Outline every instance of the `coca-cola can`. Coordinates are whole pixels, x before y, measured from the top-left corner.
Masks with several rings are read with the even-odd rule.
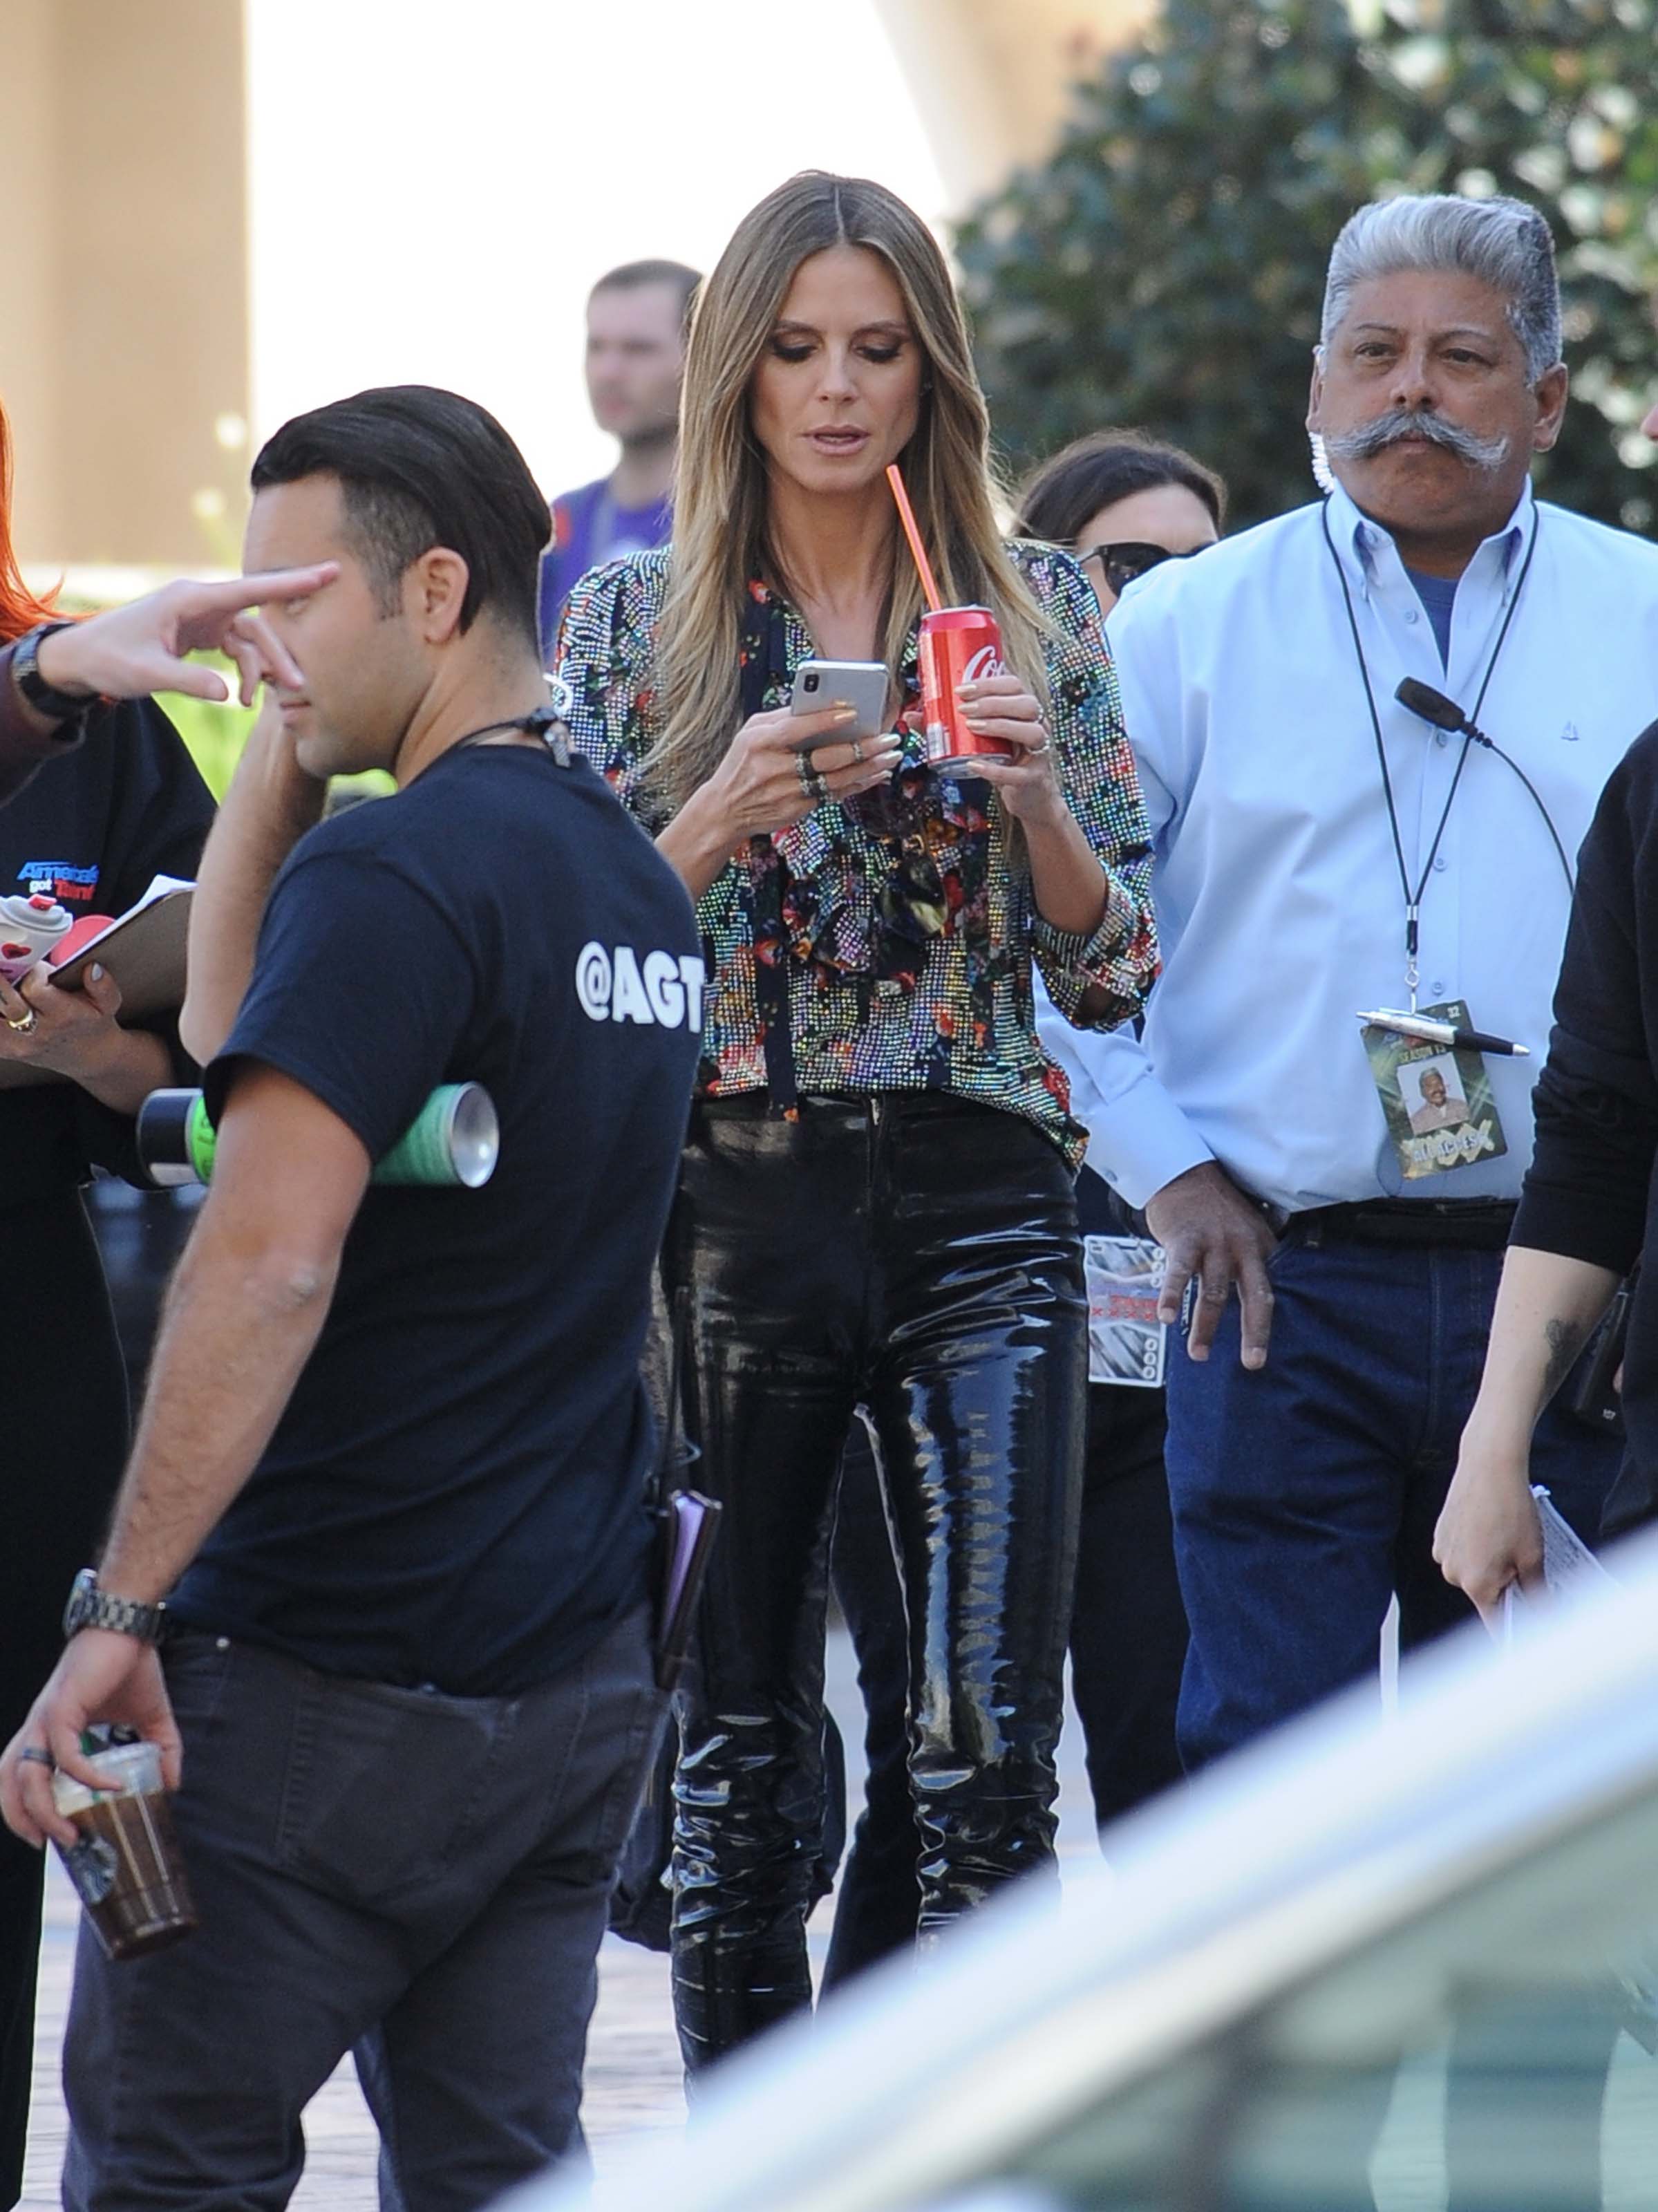
[[[1009,743],[976,733],[966,721],[957,687],[1004,673],[1000,631],[993,615],[982,606],[943,608],[926,613],[921,618],[919,653],[925,728],[925,748],[928,764],[937,769],[969,771],[978,758],[1013,758],[1017,749]]]

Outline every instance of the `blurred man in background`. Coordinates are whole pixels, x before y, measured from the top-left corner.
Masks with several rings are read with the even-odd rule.
[[[671,259],[647,259],[621,265],[600,277],[590,295],[586,312],[586,374],[594,419],[620,443],[620,459],[610,476],[556,497],[552,506],[553,537],[542,564],[539,625],[544,653],[550,653],[560,612],[574,583],[588,568],[620,556],[665,544],[671,527],[671,495],[677,447],[679,400],[689,308],[701,276]]]

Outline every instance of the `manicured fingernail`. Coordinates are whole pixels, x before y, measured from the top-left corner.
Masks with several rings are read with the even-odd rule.
[[[105,971],[101,964],[94,963],[88,971],[90,979],[94,981],[101,981],[105,975]]]
[[[853,705],[840,702],[834,708],[834,719],[838,721],[845,721],[855,718],[856,709]]]

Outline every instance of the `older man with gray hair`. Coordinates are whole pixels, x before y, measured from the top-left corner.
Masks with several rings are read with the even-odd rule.
[[[1095,1141],[1090,1158],[1147,1217],[1168,1255],[1164,1318],[1187,1312],[1187,1353],[1169,1362],[1168,1465],[1191,1639],[1180,1716],[1188,1765],[1229,1749],[1376,1667],[1379,1630],[1395,1595],[1408,1647],[1470,1613],[1434,1568],[1430,1545],[1476,1388],[1504,1243],[1531,1143],[1530,1097],[1569,911],[1571,862],[1606,779],[1658,702],[1658,548],[1533,499],[1529,464],[1555,443],[1568,397],[1552,244],[1543,218],[1515,200],[1396,198],[1355,214],[1334,245],[1307,418],[1327,498],[1150,574],[1127,592],[1108,625],[1151,822],[1164,968],[1140,1041],[1045,1028]],[[1540,1425],[1534,1473],[1591,1540],[1617,1452],[1560,1405]],[[1450,1052],[1467,1115],[1426,1133],[1411,1127],[1420,1065]]]

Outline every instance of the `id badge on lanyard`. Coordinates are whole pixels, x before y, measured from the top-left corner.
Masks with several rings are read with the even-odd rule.
[[[1396,1159],[1406,1181],[1415,1181],[1505,1154],[1508,1149],[1483,1052],[1416,1037],[1398,1030],[1368,1024],[1361,1034]],[[1452,1000],[1421,1011],[1424,1017],[1464,1030],[1471,1026],[1466,1004]]]
[[[1441,1042],[1411,1034],[1402,1018],[1399,1028],[1368,1022],[1360,1034],[1398,1164],[1406,1181],[1415,1181],[1503,1155],[1508,1150],[1483,1053],[1468,1037]],[[1418,1006],[1420,907],[1471,750],[1473,730],[1531,568],[1539,526],[1534,514],[1524,563],[1491,652],[1472,714],[1463,719],[1463,744],[1444,804],[1414,887],[1407,865],[1381,721],[1346,576],[1330,534],[1327,507],[1322,526],[1339,583],[1369,711],[1405,907],[1405,976],[1410,1014],[1461,1033],[1473,1030],[1467,1004],[1455,999],[1421,1010]]]

